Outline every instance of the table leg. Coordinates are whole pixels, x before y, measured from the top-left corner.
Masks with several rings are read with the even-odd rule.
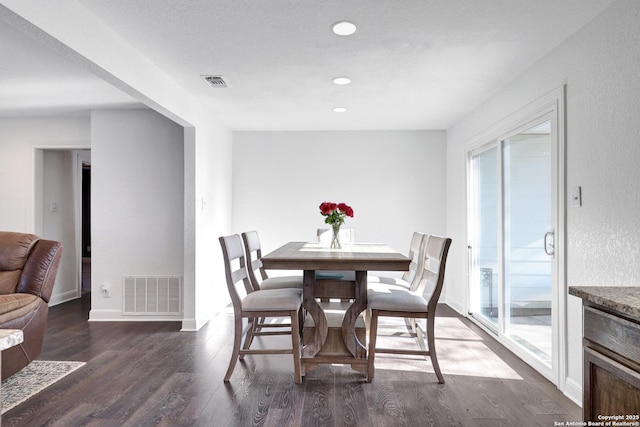
[[[310,358],[315,356],[321,349],[326,341],[328,333],[328,327],[326,315],[314,298],[315,274],[315,270],[304,270],[303,275],[303,306],[313,319],[315,326],[315,330],[313,338],[309,343],[304,346],[302,354],[303,358]]]
[[[366,346],[357,339],[355,326],[357,318],[367,307],[367,271],[355,271],[355,299],[353,303],[346,312],[342,324],[342,336],[348,350],[357,359],[366,358]]]

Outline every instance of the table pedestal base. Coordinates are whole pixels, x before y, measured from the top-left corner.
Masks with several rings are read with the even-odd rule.
[[[331,306],[344,306],[344,304],[331,303],[328,305],[322,304],[325,308],[325,312],[327,319],[328,329],[327,338],[323,346],[317,354],[313,357],[302,357],[302,376],[311,371],[321,364],[339,364],[350,365],[353,369],[366,375],[367,371],[367,358],[354,358],[351,354],[346,346],[343,338],[342,325],[344,315],[344,311],[337,309],[330,309]],[[312,316],[307,316],[304,327],[303,342],[306,344],[312,341],[315,334],[315,327]],[[362,315],[356,321],[355,333],[359,341],[363,343],[367,343],[366,329]]]
[[[303,270],[303,308],[313,319],[314,325],[305,324],[304,345],[302,352],[303,373],[312,369],[319,364],[346,364],[364,373],[367,367],[366,329],[360,319],[367,306],[367,275],[369,271],[408,271],[412,260],[385,245],[372,243],[345,244],[341,250],[331,250],[322,244],[305,242],[290,242],[261,258],[263,268],[281,270]],[[339,299],[352,301],[335,326],[329,324],[326,310],[318,304],[318,300],[325,301],[329,299]],[[333,278],[316,277],[316,271],[355,272],[354,280],[337,280]],[[343,353],[343,344],[347,351]]]

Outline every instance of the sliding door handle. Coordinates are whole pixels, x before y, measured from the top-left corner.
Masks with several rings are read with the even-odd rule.
[[[554,231],[550,231],[544,234],[544,250],[546,254],[550,256],[554,256],[555,254],[555,236]]]

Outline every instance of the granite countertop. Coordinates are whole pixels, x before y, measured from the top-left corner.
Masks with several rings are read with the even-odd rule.
[[[595,304],[603,306],[627,315],[631,317],[640,319],[640,287],[636,286],[622,287],[586,287],[581,287],[571,286],[569,289],[569,294],[578,297]]]
[[[0,329],[0,351],[4,350],[19,344],[23,342],[23,331],[16,329]]]

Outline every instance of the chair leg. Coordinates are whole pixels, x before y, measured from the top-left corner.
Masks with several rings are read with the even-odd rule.
[[[370,310],[369,317],[369,346],[368,353],[367,376],[367,382],[371,382],[374,377],[374,371],[375,349],[377,336],[378,318],[378,312],[375,310]]]
[[[243,346],[242,347],[243,350],[248,350],[252,343],[254,336],[254,332],[259,331],[260,327],[259,322],[261,321],[257,318],[251,317],[253,318],[248,318],[247,330]],[[244,354],[239,356],[239,360],[244,360]]]
[[[445,382],[438,363],[435,346],[434,322],[435,318],[433,317],[427,317],[427,338],[429,350],[429,353],[434,370],[440,384],[444,384]]]
[[[232,374],[234,369],[237,362],[240,349],[240,345],[242,337],[242,317],[235,315],[234,341],[233,350],[228,368],[224,378],[224,382],[228,382]]]
[[[425,345],[425,339],[424,332],[422,328],[418,322],[420,320],[416,319],[411,319],[413,326],[416,339],[418,347],[423,351],[427,353],[428,349]]]
[[[300,336],[299,334],[300,328],[299,321],[300,311],[293,311],[290,313],[291,321],[291,326],[292,348],[294,367],[294,380],[296,384],[302,383],[301,368]]]
[[[406,318],[404,319],[407,330],[412,334],[416,332],[415,321],[415,319],[411,318]]]
[[[261,317],[256,319],[257,324],[256,325],[255,331],[259,331],[262,329],[262,325],[264,325],[265,319],[265,317]]]

